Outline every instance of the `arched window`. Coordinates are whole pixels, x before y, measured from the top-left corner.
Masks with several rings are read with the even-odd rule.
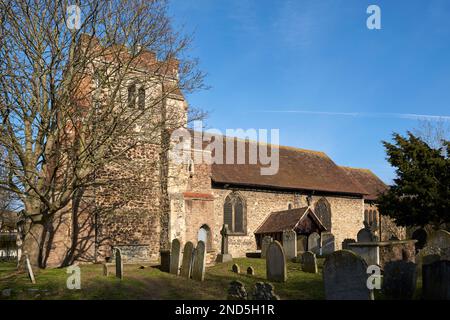
[[[314,211],[323,224],[327,229],[328,232],[331,232],[332,227],[331,214],[331,208],[329,202],[324,198],[320,198],[315,205]]]
[[[140,110],[144,110],[145,108],[145,90],[142,86],[138,91],[138,106]]]
[[[206,249],[207,251],[211,251],[212,249],[212,243],[211,232],[209,226],[205,224],[201,226],[198,232],[198,241],[202,240],[205,244]]]
[[[193,177],[195,168],[194,167],[194,163],[192,159],[189,159],[187,166],[187,170],[190,178],[191,177],[192,178]]]
[[[294,209],[293,208],[293,206],[292,202],[288,202],[288,210]]]
[[[128,88],[128,107],[133,108],[135,107],[136,99],[136,84],[131,84]]]
[[[369,219],[370,221],[369,215],[369,211],[366,209],[364,212],[364,221],[369,224]]]
[[[246,208],[244,200],[236,193],[232,193],[226,197],[224,205],[224,224],[227,224],[230,232],[230,234],[236,234],[234,235],[242,234],[242,235],[246,234]]]

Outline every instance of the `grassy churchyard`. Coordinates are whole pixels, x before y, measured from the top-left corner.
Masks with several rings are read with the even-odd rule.
[[[219,264],[206,269],[205,280],[202,282],[186,279],[162,272],[155,267],[150,266],[140,269],[140,265],[124,265],[124,280],[117,279],[112,268],[108,277],[103,276],[103,268],[101,264],[81,265],[81,290],[69,290],[66,286],[67,277],[66,268],[41,270],[36,275],[36,285],[31,283],[26,273],[18,273],[12,263],[0,263],[0,288],[2,292],[6,289],[12,289],[9,297],[1,294],[0,299],[226,299],[229,283],[234,280],[238,280],[245,284],[247,291],[252,291],[255,283],[261,281],[266,281],[265,259],[237,258],[231,263]],[[319,273],[313,274],[301,271],[301,264],[291,262],[287,263],[288,279],[287,283],[274,283],[275,293],[279,295],[281,299],[324,299],[321,269],[324,259],[318,259]],[[240,266],[241,271],[239,275],[230,271],[234,262]],[[246,275],[246,270],[251,265],[255,271],[255,276]]]
[[[255,282],[266,281],[265,259],[238,258],[229,263],[218,264],[206,269],[205,280],[202,282],[186,279],[162,272],[157,268],[149,265],[142,269],[140,265],[124,265],[124,280],[116,279],[113,267],[108,277],[103,276],[103,268],[101,264],[81,265],[81,290],[69,290],[66,286],[67,277],[66,268],[41,270],[36,275],[36,285],[31,283],[26,273],[16,271],[14,263],[0,262],[0,299],[30,299],[34,300],[47,299],[186,299],[226,299],[229,283],[234,280],[239,280],[244,284],[248,292],[252,292]],[[322,266],[325,259],[318,259],[319,272],[315,274],[303,272],[300,263],[287,262],[288,280],[284,283],[274,283],[276,293],[282,299],[297,299],[301,300],[324,299],[324,291],[322,277]],[[234,262],[240,266],[241,274],[235,274],[230,270]],[[419,276],[415,298],[419,298],[421,289],[421,280]],[[251,265],[255,271],[255,276],[246,275],[246,270]],[[376,290],[375,295],[376,299],[383,299],[382,295]],[[12,289],[9,296],[4,294],[5,289]]]

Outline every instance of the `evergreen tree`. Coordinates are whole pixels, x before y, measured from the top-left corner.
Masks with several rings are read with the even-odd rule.
[[[403,226],[424,226],[430,224],[437,228],[445,223],[450,223],[450,141],[443,141],[441,148],[435,149],[408,131],[407,137],[403,137],[398,134],[394,133],[394,144],[384,141],[383,144],[387,153],[387,159],[392,166],[396,168],[396,178],[393,186],[378,199],[380,213],[394,219],[397,224]]]

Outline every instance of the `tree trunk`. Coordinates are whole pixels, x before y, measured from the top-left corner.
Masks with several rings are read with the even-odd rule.
[[[42,267],[41,262],[42,243],[43,239],[42,239],[44,231],[44,227],[42,224],[34,223],[30,222],[28,227],[26,231],[25,238],[23,243],[22,252],[22,256],[21,260],[19,264],[19,268],[26,268],[26,257],[28,257],[33,268],[37,268]]]

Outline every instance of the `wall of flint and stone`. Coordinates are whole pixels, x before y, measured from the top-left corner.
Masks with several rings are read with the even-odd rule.
[[[382,218],[379,224],[380,231],[376,235],[380,237],[380,241],[386,241],[390,240],[393,236],[398,238],[399,240],[403,240],[407,238],[406,233],[406,228],[397,226],[394,221],[390,217],[381,215],[381,217],[379,213],[377,205],[371,201],[365,203],[364,210],[373,210],[377,212],[377,216]]]
[[[247,212],[246,216],[247,220],[247,234],[242,236],[229,236],[229,249],[231,254],[235,257],[245,256],[245,252],[256,251],[256,243],[254,233],[267,216],[272,212],[284,210],[288,209],[288,203],[292,203],[296,207],[302,207],[307,206],[306,194],[283,192],[273,192],[261,190],[239,190],[239,192],[246,202]],[[362,198],[358,198],[333,196],[325,196],[330,205],[332,217],[332,229],[331,231],[335,238],[335,250],[340,249],[342,241],[347,238],[356,238],[357,232],[363,227],[363,210],[364,206]],[[213,189],[214,197],[214,214],[216,217],[216,228],[220,228],[223,222],[223,204],[226,197],[233,190],[221,189]],[[220,248],[220,235],[216,234],[214,238],[215,246]],[[312,196],[312,207],[323,196]]]

